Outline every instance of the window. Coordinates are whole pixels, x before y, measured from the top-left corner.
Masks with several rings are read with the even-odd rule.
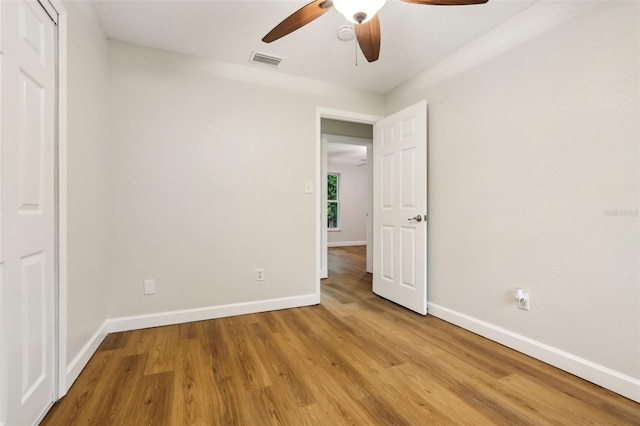
[[[337,173],[328,173],[328,182],[327,186],[328,190],[327,195],[327,210],[328,230],[339,230],[340,226],[340,220],[339,193],[340,175]]]

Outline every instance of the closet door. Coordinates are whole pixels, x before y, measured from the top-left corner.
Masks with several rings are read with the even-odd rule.
[[[55,379],[55,261],[55,113],[56,84],[55,71],[55,25],[47,13],[37,1],[18,0],[14,1],[0,1],[0,109],[1,113],[0,140],[1,153],[0,174],[0,312],[2,320],[3,373],[6,377],[2,403],[4,420],[10,425],[35,424],[53,404]]]

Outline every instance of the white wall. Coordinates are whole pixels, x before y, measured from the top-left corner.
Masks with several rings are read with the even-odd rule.
[[[68,252],[67,325],[67,360],[70,364],[106,320],[106,290],[109,285],[108,276],[108,188],[107,184],[108,136],[109,132],[107,95],[108,91],[108,46],[90,4],[86,2],[64,1],[68,21],[67,114],[67,174]]]
[[[376,114],[383,112],[382,96],[283,75],[261,69],[222,65],[214,62],[110,41],[110,69],[111,81],[109,98],[111,118],[109,183],[112,196],[110,207],[110,233],[109,318],[314,294],[316,287],[315,195],[304,194],[304,181],[316,179],[316,106]],[[142,281],[147,278],[157,279],[157,295],[142,296]],[[256,283],[256,268],[264,268],[265,282]]]
[[[340,243],[356,242],[362,245],[366,244],[366,216],[368,205],[368,174],[366,166],[358,167],[356,164],[340,162],[339,159],[328,158],[327,168],[329,173],[340,173],[340,231],[328,231],[328,246],[337,245],[345,245]]]
[[[385,106],[380,96],[249,68],[230,66],[115,42],[105,42],[89,8],[81,2],[68,2],[69,24],[69,219],[68,360],[77,355],[106,318],[110,318],[306,294],[314,292],[315,240],[314,196],[302,194],[304,180],[315,180],[315,106],[382,115]],[[385,96],[387,114],[424,98],[429,101],[430,187],[430,301],[434,303],[569,352],[632,377],[640,378],[640,295],[638,231],[638,4],[602,6],[534,39],[447,79],[418,76]],[[531,312],[518,311],[511,300],[515,286],[525,286],[532,294]],[[157,295],[142,297],[142,279],[157,278]],[[254,280],[256,267],[264,267],[266,281],[258,286]]]
[[[387,95],[388,114],[424,98],[429,102],[429,302],[541,342],[634,378],[640,378],[639,179],[639,2],[608,2],[586,12],[548,32],[447,79],[425,74],[417,77]],[[531,311],[517,310],[513,299],[516,286],[522,286],[531,293]]]

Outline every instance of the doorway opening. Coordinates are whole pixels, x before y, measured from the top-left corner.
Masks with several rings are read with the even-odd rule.
[[[326,109],[317,109],[317,142],[316,146],[318,194],[316,199],[319,216],[316,229],[317,239],[317,286],[316,293],[320,303],[320,292],[321,278],[328,278],[328,243],[337,247],[362,247],[363,243],[367,254],[366,268],[361,272],[372,272],[372,218],[371,209],[373,194],[372,161],[373,140],[373,125],[380,117],[370,115]],[[346,217],[341,216],[335,224],[338,230],[328,231],[328,182],[327,175],[328,171],[338,173],[343,192],[338,202],[353,201],[354,196],[345,199],[344,191],[353,182],[346,182],[347,175],[360,175],[360,181],[364,180],[367,186],[364,190],[360,189],[358,195],[365,200],[366,208],[355,207],[355,217],[361,210],[359,226],[365,228],[364,239],[361,232],[359,237],[354,237],[350,230],[344,229]],[[344,163],[350,161],[345,158],[333,163],[329,171],[329,155],[335,158],[351,156],[354,161],[350,171]],[[366,172],[367,177],[363,180],[361,175]],[[328,155],[329,149],[334,154]],[[339,204],[337,210],[342,209]]]
[[[321,278],[327,278],[329,272],[326,262],[329,257],[323,254],[331,247],[345,247],[364,246],[366,255],[366,272],[372,272],[372,252],[371,248],[372,220],[372,165],[371,161],[372,147],[372,129],[370,125],[342,122],[337,130],[347,134],[347,129],[362,129],[365,137],[357,137],[322,133],[322,171],[321,175],[322,213],[323,260]],[[322,120],[324,124],[330,120]]]

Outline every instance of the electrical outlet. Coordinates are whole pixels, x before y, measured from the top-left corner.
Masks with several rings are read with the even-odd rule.
[[[144,295],[151,295],[155,294],[155,280],[153,279],[145,279],[143,282],[143,291]]]
[[[517,306],[518,304],[518,308],[525,310],[530,310],[530,301],[529,294],[527,293],[525,293],[525,297],[519,301],[518,300]]]
[[[256,281],[264,281],[264,269],[260,268],[259,267],[256,271]]]
[[[525,290],[521,288],[516,288],[516,293],[515,300],[519,309],[528,310],[530,310],[530,297],[528,292],[525,292]]]

